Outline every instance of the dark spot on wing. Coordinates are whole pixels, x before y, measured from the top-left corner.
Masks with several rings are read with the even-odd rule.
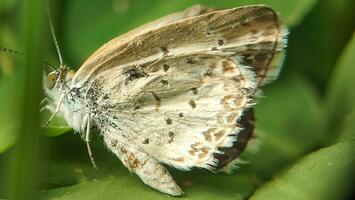
[[[223,39],[218,39],[218,42],[217,42],[219,46],[223,45],[224,43]]]
[[[120,151],[125,154],[126,152],[127,154],[127,149],[123,147],[122,148],[121,146]]]
[[[170,66],[166,64],[163,64],[163,70],[166,72],[169,70]]]
[[[156,109],[158,109],[159,108],[161,104],[161,100],[159,96],[154,92],[152,92],[152,94],[156,102]]]
[[[148,74],[143,71],[138,69],[139,68],[134,68],[127,70],[125,73],[127,74],[127,78],[125,80],[125,85],[128,84],[129,81],[133,81],[133,80],[148,76]]]
[[[161,79],[161,81],[160,82],[164,85],[168,85],[169,82],[167,80]]]
[[[184,114],[183,113],[179,113],[179,117],[184,117]]]
[[[172,124],[172,122],[171,118],[167,118],[166,121],[167,124],[170,125]]]
[[[219,49],[217,47],[213,47],[212,46],[211,51],[217,51]]]
[[[197,62],[195,61],[191,58],[187,58],[187,63],[189,64],[193,64]]]
[[[145,144],[149,144],[149,139],[147,138],[141,143]]]
[[[116,147],[118,143],[118,141],[116,140],[111,140],[111,145],[112,147]]]
[[[104,100],[108,100],[109,98],[108,94],[106,93],[103,97]]]
[[[169,139],[168,142],[169,144],[173,142],[175,134],[174,132],[170,131],[169,131],[168,135]]]
[[[196,108],[196,104],[194,100],[191,100],[188,102],[189,104],[193,109]]]
[[[195,88],[191,88],[191,89],[194,95],[195,93],[195,96],[198,92],[197,88],[193,87]]]
[[[164,54],[168,54],[169,52],[167,48],[168,47],[160,47],[160,48],[163,53]]]

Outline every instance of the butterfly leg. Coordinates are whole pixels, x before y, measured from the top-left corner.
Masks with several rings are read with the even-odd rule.
[[[40,112],[39,110],[40,113],[46,110],[47,110],[53,113],[54,111],[54,110],[53,106],[49,105],[44,105],[46,106],[41,107]]]
[[[51,113],[55,112],[55,106],[51,99],[50,99],[46,97],[40,102],[40,106],[42,106],[40,110],[40,113],[46,110],[50,111]]]
[[[42,105],[46,103],[46,104],[51,103],[52,103],[50,99],[48,97],[44,97],[42,101],[41,100],[40,105]]]
[[[174,196],[179,196],[183,194],[183,192],[173,179],[167,169],[161,164],[146,153],[131,145],[129,146],[118,144],[118,140],[113,140],[109,138],[104,136],[105,143],[107,144],[109,148],[122,162],[130,171],[135,173],[141,178],[144,183],[164,193]]]
[[[59,99],[57,106],[55,110],[49,119],[46,123],[45,126],[48,126],[51,122],[52,120],[59,111],[64,99],[65,95],[65,93],[62,93]]]
[[[86,129],[85,140],[89,156],[92,164],[95,169],[97,169],[97,167],[94,159],[93,156],[91,149],[90,142],[90,132],[91,124],[90,126],[91,117],[90,113],[85,117],[86,121]]]

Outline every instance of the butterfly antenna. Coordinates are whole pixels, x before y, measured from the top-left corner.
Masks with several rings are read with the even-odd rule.
[[[57,68],[56,68],[51,64],[47,61],[47,59],[44,60],[44,61],[46,65],[53,69],[54,71],[59,72]]]
[[[47,7],[47,12],[49,23],[50,28],[52,37],[55,44],[55,45],[59,59],[61,68],[63,65],[64,67],[63,62],[63,61],[60,49],[58,43],[55,33],[53,24],[50,11],[49,6],[48,4]]]

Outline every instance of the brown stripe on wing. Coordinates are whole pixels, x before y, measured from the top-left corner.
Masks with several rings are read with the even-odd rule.
[[[248,142],[251,138],[253,136],[254,124],[254,112],[253,108],[249,108],[244,111],[242,116],[239,120],[238,123],[243,129],[238,133],[237,134],[237,141],[234,142],[232,147],[219,148],[218,150],[223,152],[223,154],[221,154],[215,153],[214,156],[218,161],[216,166],[214,166],[214,170],[217,171],[222,170],[231,162],[239,157],[246,147]]]
[[[277,15],[271,8],[269,11],[269,15],[263,15],[254,19],[258,21],[255,27],[249,27],[251,35],[250,42],[259,38],[273,38],[273,41],[268,40],[257,43],[254,43],[246,45],[246,50],[241,53],[243,64],[252,67],[256,75],[257,81],[257,88],[262,86],[269,81],[268,80],[274,78],[271,76],[278,75],[273,73],[273,71],[278,71],[281,66],[282,57],[286,41],[285,38],[287,33],[281,25]],[[263,28],[257,29],[258,24],[264,24]],[[261,35],[257,35],[260,31],[264,31]]]
[[[265,49],[268,44],[269,46],[269,50],[260,50],[248,51],[242,54],[242,64],[248,66],[252,67],[252,68],[256,75],[257,81],[257,88],[258,88],[266,84],[270,78],[271,80],[275,74],[271,73],[274,71],[278,71],[281,66],[280,65],[283,55],[282,49],[281,45],[285,45],[276,41],[274,42],[268,42],[267,44],[263,44],[263,45]],[[255,44],[256,47],[259,44]]]
[[[234,56],[244,65],[252,68],[255,73],[257,80],[257,88],[264,85],[273,77],[280,68],[280,64],[286,41],[285,38],[287,33],[281,24],[275,11],[267,7],[260,7],[253,10],[239,19],[239,25],[231,26],[223,25],[224,28],[228,27],[228,28],[232,27],[231,31],[226,29],[224,37],[225,37],[227,46],[221,49],[224,52],[235,52]],[[228,45],[228,43],[233,43],[238,44],[241,42],[246,44],[242,45]]]

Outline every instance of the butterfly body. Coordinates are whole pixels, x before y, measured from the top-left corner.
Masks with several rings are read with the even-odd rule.
[[[81,67],[76,73],[69,76],[57,74],[59,84],[45,90],[53,102],[51,110],[57,110],[77,132],[86,133],[87,139],[91,128],[96,127],[108,148],[116,155],[129,170],[135,173],[147,184],[165,193],[176,196],[181,195],[182,191],[172,178],[167,170],[161,163],[183,170],[188,170],[194,167],[205,168],[214,171],[226,169],[244,149],[253,132],[253,111],[252,107],[255,103],[255,93],[278,73],[285,43],[285,32],[279,24],[276,14],[270,8],[263,6],[248,6],[215,12],[197,5],[182,12],[165,17],[112,40],[96,51]]]

